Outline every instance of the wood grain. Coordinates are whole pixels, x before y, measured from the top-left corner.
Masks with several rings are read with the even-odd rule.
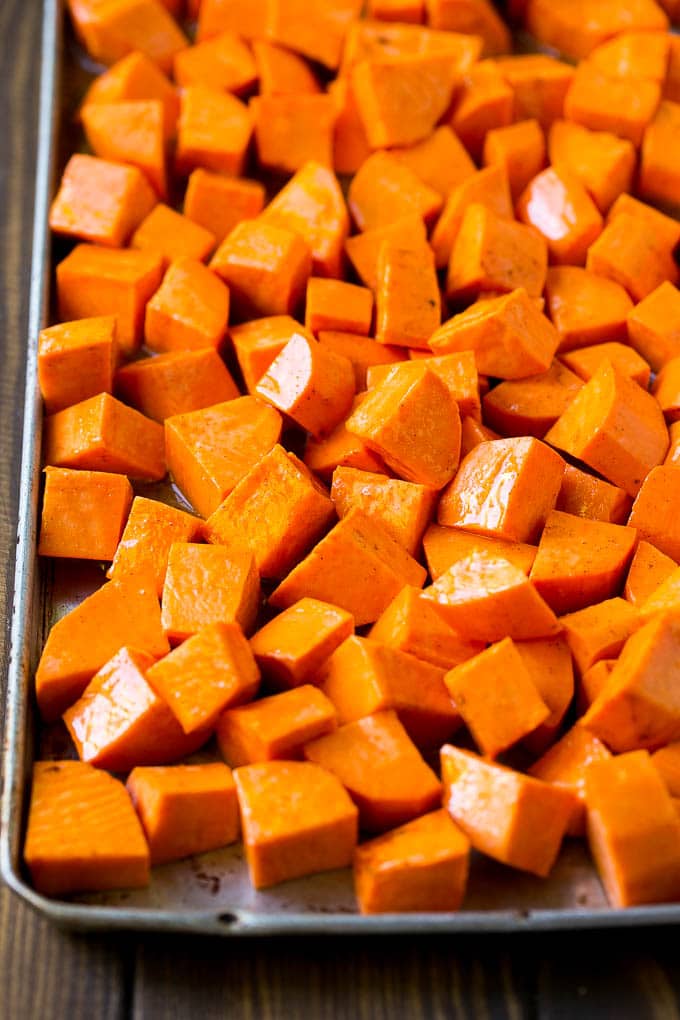
[[[680,1020],[680,962],[677,931],[578,934],[534,937],[343,939],[244,941],[123,936],[115,938],[70,935],[57,931],[4,890],[0,890],[0,1017],[15,1020],[223,1020],[421,1020]],[[33,196],[40,0],[1,0],[0,7],[0,312],[0,615],[6,637],[8,592],[12,576]]]

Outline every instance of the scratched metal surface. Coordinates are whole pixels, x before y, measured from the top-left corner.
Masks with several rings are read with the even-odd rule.
[[[40,478],[41,409],[36,381],[37,335],[49,316],[49,277],[53,257],[46,223],[54,169],[72,141],[72,119],[63,112],[71,108],[83,78],[69,50],[64,56],[61,0],[44,0],[41,93],[30,313],[21,486],[4,749],[4,783],[0,819],[0,866],[3,878],[13,890],[37,910],[64,927],[87,929],[130,929],[236,935],[466,932],[539,930],[668,924],[680,922],[680,906],[668,905],[616,911],[609,908],[583,845],[568,841],[549,880],[542,880],[511,870],[475,854],[464,909],[452,914],[361,917],[356,912],[349,871],[326,873],[257,893],[248,882],[241,845],[154,869],[151,885],[144,890],[75,897],[67,901],[48,900],[31,889],[20,861],[32,761],[38,757],[57,757],[73,753],[63,727],[38,728],[31,689],[32,675],[45,634],[51,623],[102,582],[101,568],[92,564],[38,564],[36,555],[37,507]],[[156,489],[156,495],[172,501],[174,495],[168,486]]]

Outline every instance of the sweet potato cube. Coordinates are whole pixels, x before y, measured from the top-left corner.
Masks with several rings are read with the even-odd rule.
[[[82,762],[69,761],[37,761],[33,767],[33,780],[24,851],[24,858],[36,891],[44,895],[59,896],[75,892],[144,887],[149,883],[149,850],[141,825],[122,783],[107,773]]]
[[[674,560],[660,551],[653,545],[641,539],[638,543],[627,576],[624,591],[624,598],[638,609],[675,570],[677,565]]]
[[[662,99],[654,116],[647,126],[642,140],[638,189],[640,196],[650,202],[673,204],[677,205],[679,197],[680,179],[674,157],[680,135],[680,104]]]
[[[527,119],[517,123],[491,129],[486,134],[483,151],[483,165],[488,166],[501,166],[506,172],[512,196],[516,200],[530,182],[544,167],[546,156],[546,146],[544,133],[539,123],[534,119]]]
[[[623,9],[618,3],[603,4],[596,0],[576,7],[568,0],[533,0],[527,11],[529,28],[541,41],[562,51],[575,60],[585,58],[597,47],[609,39],[627,31],[665,31],[668,27],[668,19],[658,3],[641,0]]]
[[[376,473],[388,474],[388,470],[380,457],[366,446],[362,440],[348,431],[345,422],[341,422],[330,435],[320,440],[309,435],[305,446],[304,463],[330,485],[333,472],[339,466],[345,466]],[[357,408],[365,397],[365,394],[358,394],[353,404],[353,409]]]
[[[504,436],[533,436],[540,439],[562,414],[581,387],[583,381],[559,361],[555,360],[546,372],[523,379],[507,380],[496,386],[484,396],[483,404],[485,421]]]
[[[427,237],[423,220],[416,212],[398,214],[393,222],[386,223],[348,238],[345,243],[345,251],[357,274],[364,284],[375,293],[379,284],[377,265],[383,242],[388,241],[398,247],[413,246],[419,248],[426,242]]]
[[[147,670],[147,681],[169,707],[186,734],[213,729],[222,711],[252,700],[258,690],[260,675],[248,643],[237,622],[208,624]]]
[[[455,707],[468,727],[477,745],[485,756],[493,759],[526,736],[549,717],[551,711],[541,697],[524,662],[511,639],[506,638],[449,671],[445,677],[445,684]]]
[[[252,46],[259,84],[259,94],[265,96],[308,94],[315,94],[321,91],[318,80],[306,60],[286,48],[272,44],[260,39],[254,39]]]
[[[478,301],[443,324],[430,338],[429,345],[436,354],[474,350],[478,372],[504,379],[518,379],[547,372],[551,364],[559,343],[558,334],[550,322],[539,310],[522,286],[505,295]]]
[[[386,530],[359,508],[353,508],[317,545],[302,562],[296,566],[270,597],[269,603],[276,608],[288,608],[305,595],[335,604],[353,614],[357,626],[374,622],[406,583],[419,588],[425,578],[425,571]]]
[[[281,416],[274,410],[253,397],[245,396],[197,411],[171,417],[165,421],[165,438],[168,467],[178,487],[202,516],[207,517],[214,512],[243,477],[279,441],[282,425]]]
[[[261,222],[291,231],[307,245],[312,257],[312,270],[315,276],[337,278],[343,275],[343,249],[349,230],[349,216],[342,189],[332,169],[314,160],[308,160],[276,195],[263,211]]]
[[[233,548],[247,548],[253,553],[258,571],[263,578],[280,578],[286,575],[317,541],[335,517],[333,505],[326,491],[300,460],[277,445],[257,463],[232,491],[204,525],[203,536],[208,542]]]
[[[588,709],[604,689],[609,681],[611,673],[617,660],[613,659],[605,659],[596,663],[587,670],[583,674],[578,680],[576,706],[578,713],[582,715],[586,713]]]
[[[239,0],[203,0],[198,10],[197,40],[209,39],[226,31],[236,32],[246,40],[254,40],[265,36],[266,29],[267,7],[266,0],[253,0],[244,8]]]
[[[125,244],[133,232],[153,208],[157,200],[152,187],[139,169],[84,154],[75,154],[70,159],[64,171],[58,192],[50,208],[49,223],[53,232],[116,248]]]
[[[230,92],[240,95],[250,90],[257,82],[257,72],[253,55],[245,42],[234,32],[226,31],[200,42],[179,52],[175,55],[173,68],[175,81],[180,88],[197,85],[203,85],[216,90]]]
[[[347,790],[358,808],[361,828],[367,831],[380,832],[404,823],[437,807],[441,797],[441,786],[435,774],[422,758],[394,711],[388,710],[374,714],[339,727],[336,731],[308,743],[304,749],[305,757],[333,773]]]
[[[435,498],[433,490],[419,484],[388,478],[384,475],[340,466],[333,473],[331,496],[339,517],[344,517],[352,507],[359,507],[369,516],[376,520],[412,555],[416,555],[424,532],[432,516]]]
[[[561,359],[564,365],[568,366],[577,376],[586,381],[592,377],[603,362],[608,361],[624,375],[632,379],[646,390],[649,383],[651,372],[649,363],[635,351],[632,347],[620,342],[609,342],[599,343],[591,347],[582,347],[576,350],[561,354]]]
[[[229,315],[230,297],[228,288],[210,270],[197,260],[183,257],[173,262],[166,273],[160,288],[153,296],[147,305],[145,319],[145,340],[150,349],[157,352],[197,349],[208,347],[218,348],[225,338]]]
[[[210,347],[193,350],[174,351],[129,363],[117,372],[115,378],[115,391],[124,401],[150,418],[162,423],[168,418],[209,407],[239,397],[239,390],[218,353]]]
[[[564,462],[561,457],[540,441],[531,437],[520,437],[483,443],[474,448],[462,463],[454,479],[442,495],[438,510],[439,524],[517,542],[530,543],[537,538],[555,504],[564,472]]]
[[[559,614],[573,612],[614,596],[620,589],[635,546],[637,535],[633,528],[578,517],[554,510],[547,518],[530,576],[537,590],[551,607]]]
[[[604,215],[621,193],[631,190],[636,166],[636,154],[634,145],[630,140],[621,138],[607,131],[592,131],[578,124],[568,121],[559,120],[552,124],[548,141],[550,160],[553,166],[567,169],[569,173],[578,179],[595,203],[600,212]]]
[[[131,247],[143,250],[148,250],[161,254],[167,263],[180,258],[187,258],[203,262],[212,252],[217,242],[216,236],[209,230],[163,203],[158,203],[140,224],[131,238]]]
[[[458,236],[465,212],[469,205],[473,203],[481,204],[501,218],[508,220],[513,219],[513,208],[508,175],[504,166],[495,165],[475,172],[458,184],[446,197],[446,202],[432,233],[431,243],[435,256],[437,268],[443,268],[448,265]]]
[[[523,746],[532,753],[537,754],[541,753],[553,742],[573,699],[575,686],[571,652],[563,634],[559,634],[553,637],[515,642],[515,646],[540,696],[547,706],[550,712],[549,716],[523,739]]]
[[[502,219],[481,205],[472,203],[465,212],[452,253],[447,276],[446,293],[450,300],[464,300],[484,290],[512,291],[523,286],[530,297],[538,297],[543,290],[547,269],[547,246],[544,238],[537,232],[524,224]]]
[[[179,173],[188,174],[197,167],[233,176],[240,176],[243,171],[253,127],[252,117],[247,107],[231,94],[201,85],[193,85],[182,89],[176,153],[176,165]]]
[[[658,234],[650,232],[649,225],[640,217],[627,213],[622,213],[610,221],[588,251],[586,268],[596,274],[607,278],[622,285],[636,302],[641,301],[666,281],[678,283],[678,270],[670,249]]]
[[[588,248],[601,232],[603,224],[602,217],[595,204],[577,177],[564,166],[548,168],[537,175],[529,184],[518,201],[518,216],[521,221],[536,228],[546,240],[552,261],[557,264],[584,265]]]
[[[537,550],[535,546],[524,543],[510,541],[493,536],[487,536],[456,528],[432,524],[425,533],[423,542],[426,561],[430,574],[435,581],[452,566],[476,551],[480,550],[499,555],[528,575],[534,561]]]
[[[353,178],[348,191],[349,208],[358,227],[361,231],[388,226],[405,217],[415,213],[428,223],[434,219],[442,208],[443,200],[440,194],[422,182],[412,170],[388,152],[375,152],[365,160]]]
[[[449,107],[458,78],[457,70],[447,53],[422,52],[360,61],[352,70],[351,84],[355,100],[371,149],[380,149],[413,144],[426,138],[433,130]]]
[[[359,908],[362,914],[457,911],[464,897],[469,866],[469,842],[445,810],[440,809],[416,819],[399,828],[364,843],[358,848],[354,858],[354,879]]]
[[[586,827],[586,816],[585,795],[587,771],[593,763],[610,759],[611,755],[603,743],[581,726],[577,725],[571,729],[540,758],[529,770],[530,776],[571,792],[577,797],[575,807],[567,829],[567,835],[576,837],[585,835]]]
[[[448,125],[440,125],[428,137],[421,141],[409,146],[392,149],[392,154],[397,156],[402,163],[412,169],[425,184],[437,191],[445,198],[461,182],[476,172],[475,165],[463,144]]]
[[[230,769],[222,763],[208,763],[199,765],[143,766],[134,768],[127,780],[127,789],[142,823],[149,847],[152,866],[220,848],[236,841],[240,827],[236,789]]]
[[[444,805],[455,822],[467,836],[475,849],[509,866],[544,877],[551,871],[576,803],[574,794],[479,757],[475,754],[446,744],[441,750],[442,779],[444,786]]]
[[[616,658],[627,640],[639,627],[642,622],[636,609],[623,599],[617,597],[590,606],[561,618],[566,638],[579,671],[583,673],[599,660]]]
[[[334,99],[336,106],[336,118],[334,127],[333,150],[333,164],[335,173],[353,175],[368,157],[371,152],[351,86],[351,78],[347,76],[339,76],[328,84],[328,92]]]
[[[437,747],[451,736],[460,725],[460,719],[444,684],[444,669],[371,639],[351,636],[341,645],[326,662],[317,679],[323,691],[333,704],[340,724],[349,723],[384,710],[393,709],[412,740],[419,747]]]
[[[668,577],[660,583],[656,589],[649,594],[645,600],[639,607],[639,612],[642,620],[646,621],[670,612],[675,613],[680,606],[680,568],[676,567]]]
[[[302,300],[311,270],[311,256],[305,241],[290,230],[259,220],[247,220],[238,224],[225,239],[212,259],[211,268],[227,283],[237,315],[244,318],[292,313]]]
[[[337,724],[335,706],[318,687],[306,684],[259,700],[250,704],[225,710],[217,721],[216,735],[221,754],[232,767],[279,759],[299,759],[306,743],[335,729]]]
[[[57,266],[56,275],[59,316],[62,321],[116,315],[116,338],[122,351],[129,355],[137,350],[142,340],[145,305],[159,287],[162,275],[162,257],[152,251],[114,250],[94,245],[78,245]]]
[[[45,470],[45,484],[38,551],[43,556],[92,560],[112,560],[133,499],[132,488],[126,476],[95,471],[78,471],[48,466]]]
[[[170,71],[175,53],[188,45],[187,39],[168,10],[156,0],[116,0],[112,4],[79,0],[70,4],[76,30],[92,59],[98,63],[111,64],[133,51],[139,50],[153,61],[166,73]]]
[[[269,685],[282,690],[299,686],[312,680],[334,650],[353,633],[354,622],[350,613],[336,606],[311,598],[303,598],[263,626],[251,639],[251,648],[256,661]]]
[[[324,348],[304,331],[300,330],[294,334],[257,383],[255,390],[258,396],[289,416],[300,426],[317,438],[327,435],[344,419],[350,410],[355,392],[355,377],[353,367],[347,359]]]
[[[667,249],[674,250],[680,241],[680,224],[678,220],[662,212],[656,208],[624,192],[616,201],[609,211],[607,218],[608,225],[620,216],[629,215],[647,226],[648,230],[655,235],[660,247]]]
[[[663,82],[666,76],[669,52],[669,35],[663,31],[624,31],[596,47],[589,56],[590,64],[613,77],[640,79]],[[667,10],[673,7],[674,0],[670,0],[670,4],[664,0],[661,6]]]
[[[558,632],[559,625],[553,612],[523,571],[497,554],[479,550],[456,563],[441,575],[434,584],[424,590],[422,597],[430,601],[448,624],[465,638],[486,642],[496,642],[508,637],[518,640],[550,636]]]
[[[126,772],[138,765],[151,765],[168,763],[189,754],[206,740],[207,731],[186,736],[166,703],[155,694],[146,679],[145,672],[155,661],[148,653],[123,647],[92,679],[78,701],[66,710],[63,717],[82,761],[113,771]]]
[[[457,468],[460,448],[460,416],[457,405],[444,383],[431,370],[424,370],[415,362],[402,365],[398,374],[390,375],[383,383],[372,390],[347,420],[347,428],[380,456],[399,475],[406,480],[439,489],[448,483]]]
[[[638,904],[675,901],[680,897],[680,820],[671,797],[646,752],[638,751],[595,763],[588,769],[586,780],[586,798],[589,844],[611,906],[624,907]]]
[[[658,372],[672,359],[680,355],[680,291],[667,279],[641,300],[639,304],[628,313],[627,321],[629,342],[649,364],[654,371]]]
[[[472,156],[477,160],[481,157],[487,133],[491,130],[504,127],[512,123],[514,108],[512,89],[492,61],[483,61],[470,68],[463,76],[462,86],[457,90],[449,123]]]
[[[308,762],[268,761],[239,768],[234,773],[241,813],[241,820],[251,882],[257,889],[318,872],[346,867],[351,863],[357,840],[358,812],[339,780],[325,769]]]
[[[102,393],[57,412],[46,419],[44,431],[44,454],[46,463],[53,466],[115,472],[150,481],[160,480],[166,473],[162,427],[106,393]]]
[[[555,266],[548,269],[545,292],[548,312],[559,336],[559,353],[609,340],[625,341],[627,337],[626,319],[634,304],[621,283],[577,266]]]
[[[513,91],[514,120],[519,121],[529,118],[535,118],[546,131],[553,122],[563,116],[565,101],[574,76],[574,69],[568,64],[542,53],[520,53],[500,57],[493,62]]]
[[[166,160],[166,112],[161,100],[152,99],[87,105],[80,112],[86,139],[95,156],[121,164],[128,164],[140,170],[159,198],[166,199],[168,195]]]
[[[432,357],[429,351],[410,349],[409,354],[410,361],[419,365],[422,372],[429,370],[444,382],[458,406],[461,418],[468,416],[481,418],[480,382],[474,351],[463,351]],[[371,389],[385,381],[389,375],[395,380],[402,371],[405,377],[410,375],[416,370],[411,367],[400,368],[393,373],[394,365],[384,365],[372,366],[367,370],[367,388]]]
[[[111,392],[113,388],[113,376],[117,360],[116,320],[114,316],[102,316],[63,323],[41,330],[38,343],[38,378],[46,413],[51,414],[103,392]]]
[[[370,331],[373,308],[373,296],[369,289],[342,281],[313,277],[308,281],[306,297],[305,326],[317,337],[320,331],[334,331],[367,336]]]
[[[265,170],[286,174],[293,174],[311,161],[329,168],[333,167],[333,150],[334,126],[337,113],[335,99],[327,94],[300,93],[285,95],[261,95],[250,100],[249,109],[253,117],[255,146],[259,165]]]
[[[354,333],[331,331],[321,331],[318,335],[318,340],[321,346],[334,353],[348,359],[352,364],[355,376],[356,393],[369,389],[368,376],[375,367],[379,366],[389,368],[398,363],[406,360],[405,351],[401,348],[378,343],[374,339]]]
[[[466,640],[447,625],[431,604],[422,598],[420,590],[411,586],[405,586],[384,611],[371,629],[368,636],[375,641],[443,669],[447,670],[472,657],[482,650],[482,643]]]
[[[674,797],[680,796],[680,743],[673,742],[654,752],[651,756],[651,761],[661,777],[669,793]]]
[[[376,292],[376,340],[383,343],[409,347],[427,348],[429,339],[441,323],[441,306],[440,295],[432,251],[430,245],[399,247],[387,241],[381,246],[377,267],[380,282]]]
[[[248,551],[195,543],[173,542],[169,551],[167,571],[162,600],[162,626],[169,639],[177,645],[209,624],[237,622],[246,634],[253,629],[260,602],[259,577],[253,555]]]
[[[362,5],[360,0],[329,0],[318,7],[310,8],[306,0],[273,0],[268,9],[266,28],[267,38],[333,70],[339,66],[346,33],[351,23],[358,18]]]
[[[161,100],[164,111],[164,132],[167,139],[172,138],[176,132],[176,125],[179,112],[179,97],[175,88],[158,66],[142,52],[135,51],[122,58],[92,81],[85,95],[82,105],[83,109],[89,104],[106,104],[139,100]]]
[[[646,128],[654,118],[661,96],[661,90],[659,82],[613,78],[585,61],[577,68],[564,102],[565,118],[592,130],[608,131],[630,141],[637,147],[641,144]]]
[[[666,614],[662,613],[642,626],[627,641],[612,671],[608,682],[582,718],[581,723],[616,753],[643,748],[656,748],[680,737],[680,698],[673,684],[669,682],[680,661],[680,620],[677,613]]]
[[[555,508],[568,514],[614,524],[623,524],[627,522],[632,504],[631,498],[625,491],[579,469],[567,463]]]
[[[675,357],[665,364],[656,377],[652,387],[652,391],[664,414],[665,420],[669,423],[674,423],[680,419],[680,357]]]
[[[257,384],[274,360],[290,340],[301,328],[299,323],[289,315],[278,315],[256,319],[231,327],[229,331],[230,339],[236,355],[246,388],[249,393],[253,393]]]
[[[197,538],[200,527],[200,520],[181,510],[161,502],[137,495],[134,500],[107,576],[115,580],[134,574],[150,575],[155,579],[157,595],[161,596],[165,580],[169,551],[173,542],[191,542]]]
[[[646,477],[634,502],[628,523],[637,530],[640,538],[650,543],[660,551],[676,561],[680,560],[680,524],[677,519],[677,502],[680,491],[680,468],[670,465],[661,465],[652,469]]]
[[[217,244],[221,243],[238,223],[255,218],[261,213],[265,202],[265,188],[260,182],[231,178],[198,167],[190,173],[184,200],[183,212],[185,216],[211,233],[215,238]]]
[[[571,404],[545,436],[545,441],[579,459],[635,498],[647,474],[662,462],[668,447],[668,435],[661,410],[652,396],[608,362],[604,362],[577,394]]]

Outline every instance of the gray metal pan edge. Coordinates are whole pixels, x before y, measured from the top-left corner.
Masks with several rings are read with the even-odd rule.
[[[353,911],[348,876],[329,875],[291,884],[268,896],[252,893],[244,876],[243,862],[233,852],[198,865],[158,868],[148,895],[136,898],[123,894],[68,901],[49,900],[33,891],[21,871],[21,851],[33,752],[31,668],[40,636],[43,607],[36,564],[37,504],[39,486],[41,411],[36,374],[37,336],[47,316],[49,271],[48,212],[54,163],[56,128],[60,111],[59,79],[63,7],[60,0],[44,0],[36,181],[20,493],[7,691],[3,770],[4,781],[0,811],[0,871],[6,884],[34,909],[62,927],[83,930],[128,929],[237,936],[314,934],[481,933],[648,926],[680,923],[680,905],[641,907],[620,911],[607,907],[582,850],[568,847],[557,876],[544,885],[490,863],[467,909],[455,914],[415,914],[362,917]],[[218,889],[223,878],[222,895],[210,896]]]

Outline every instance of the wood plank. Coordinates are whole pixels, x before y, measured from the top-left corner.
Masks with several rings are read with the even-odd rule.
[[[5,620],[3,638],[7,637],[7,598],[11,590],[19,465],[19,452],[33,207],[37,84],[40,67],[39,47],[41,3],[22,0],[1,0],[0,9],[0,118],[2,133],[0,168],[0,208],[4,220],[0,236],[0,340],[2,355],[0,374],[0,591],[0,619]],[[41,919],[3,888],[0,892],[0,1016],[20,1020],[31,1017],[49,1020],[88,1018],[119,1020],[126,1016],[130,954],[120,940],[110,941],[63,934]],[[3,641],[2,667],[5,676],[6,649]]]

